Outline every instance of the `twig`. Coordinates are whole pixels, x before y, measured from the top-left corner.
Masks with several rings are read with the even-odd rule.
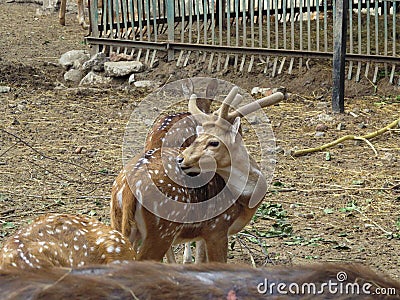
[[[356,208],[354,208],[354,212],[355,211],[359,213],[370,222],[372,223],[378,228],[386,234],[391,236],[392,232],[386,230],[381,226],[373,220],[364,214],[363,212]]]
[[[251,252],[251,251],[247,245],[247,244],[242,242],[238,235],[236,237],[239,242],[239,244],[243,245],[246,249],[247,250],[250,257],[251,263],[254,268],[256,268],[256,264],[253,256]]]
[[[50,284],[44,287],[42,291],[42,292],[50,288],[55,286],[56,285],[68,276],[72,271],[72,269],[68,269],[68,272],[67,272],[60,277],[57,281],[52,284]]]
[[[362,140],[366,142],[373,150],[376,156],[378,154],[377,153],[375,149],[372,145],[368,140],[382,134],[391,129],[392,129],[400,123],[400,118],[397,119],[385,127],[380,129],[376,131],[363,136],[347,135],[336,140],[332,142],[322,145],[318,147],[299,150],[293,152],[291,156],[301,156],[306,154],[325,150],[326,149],[334,146],[347,140]]]
[[[86,168],[81,165],[68,161],[63,160],[48,156],[42,152],[36,149],[17,135],[7,131],[3,129],[1,129],[3,132],[14,137],[16,139],[21,143],[28,147],[36,153],[43,157],[43,158],[58,162],[59,163],[68,164],[79,168],[82,169],[91,174],[100,175],[111,176],[115,176],[118,174],[114,174],[99,172],[94,172],[89,169]]]

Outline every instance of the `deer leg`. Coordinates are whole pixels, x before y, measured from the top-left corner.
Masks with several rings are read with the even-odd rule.
[[[208,261],[207,256],[206,245],[204,240],[200,240],[196,242],[196,253],[195,262],[198,263],[205,263]]]
[[[171,264],[176,264],[176,261],[175,256],[173,250],[173,249],[174,248],[170,247],[167,252],[166,254],[167,262]]]
[[[61,0],[59,14],[59,21],[62,26],[65,26],[65,21],[66,5],[66,0]]]
[[[192,259],[192,255],[191,246],[190,242],[189,242],[185,243],[185,245],[183,259],[183,263],[185,264],[189,264],[193,262]]]
[[[77,18],[79,23],[82,27],[84,29],[88,29],[89,27],[87,23],[85,22],[84,13],[84,9],[83,0],[77,0],[78,9],[78,13]]]
[[[208,261],[211,262],[221,262],[225,263],[227,262],[228,240],[228,236],[227,234],[223,236],[221,236],[209,237],[205,239],[205,244],[206,242]]]
[[[171,247],[173,241],[173,237],[167,239],[167,238],[162,239],[158,236],[148,236],[144,238],[139,250],[137,258],[139,260],[148,260],[161,261]]]

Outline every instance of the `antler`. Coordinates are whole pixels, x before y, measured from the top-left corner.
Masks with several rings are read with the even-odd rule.
[[[222,103],[221,107],[220,108],[218,116],[221,118],[226,120],[228,116],[228,112],[231,105],[235,98],[238,93],[238,87],[236,86],[232,88],[232,89]]]
[[[271,106],[285,99],[285,94],[281,92],[277,92],[271,95],[257,100],[253,102],[243,106],[233,112],[228,114],[227,120],[233,120],[237,117],[242,117],[248,115],[253,112],[258,110],[258,109],[266,107]]]

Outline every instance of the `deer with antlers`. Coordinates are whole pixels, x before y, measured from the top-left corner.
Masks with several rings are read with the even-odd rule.
[[[138,259],[147,259],[160,260],[172,244],[184,242],[190,240],[204,240],[206,245],[208,261],[226,261],[227,241],[228,235],[240,231],[250,220],[266,191],[265,181],[255,162],[250,158],[249,163],[249,176],[242,188],[234,182],[217,195],[207,195],[209,199],[217,196],[218,201],[212,206],[203,201],[205,196],[199,196],[199,188],[187,188],[186,180],[200,171],[187,166],[187,162],[179,156],[183,154],[179,149],[173,148],[148,150],[143,156],[134,158],[124,169],[117,178],[113,187],[111,205],[111,223],[113,227],[119,230],[133,242],[142,241],[138,254]],[[221,178],[227,178],[228,173],[228,166],[224,155],[228,148],[235,148],[232,154],[240,157],[232,157],[232,161],[238,161],[244,154],[248,155],[243,144],[239,140],[240,117],[249,114],[258,109],[278,102],[284,98],[283,93],[277,93],[245,106],[232,113],[228,113],[230,105],[234,102],[238,102],[238,88],[233,88],[216,114],[205,114],[196,105],[197,97],[193,94],[189,101],[189,111],[203,122],[203,128],[208,129],[213,122],[216,128],[223,130],[214,136],[222,139],[221,143],[230,147],[219,147],[213,139],[208,146],[218,148],[220,152],[216,172]],[[223,207],[218,202],[225,202],[226,207],[215,216],[202,220],[210,210],[214,212]],[[194,220],[193,224],[181,221],[182,214]],[[159,190],[162,194],[161,199],[155,199]],[[196,140],[185,152],[197,145]],[[241,174],[244,170],[239,172],[235,169],[230,173]],[[195,209],[190,204],[197,204]],[[177,184],[177,180],[184,184]],[[241,146],[244,150],[238,151]],[[226,126],[221,126],[224,121]],[[242,145],[237,147],[233,144]]]
[[[234,166],[230,172],[225,154],[229,157],[228,149],[233,150],[238,154],[248,156],[247,152],[239,137],[240,118],[260,108],[276,103],[285,97],[281,92],[244,106],[234,113],[228,113],[231,103],[239,101],[238,90],[235,86],[226,98],[218,112],[214,114],[205,114],[196,106],[197,96],[191,95],[189,102],[189,111],[203,123],[203,129],[208,130],[214,125],[221,130],[206,146],[220,152],[216,164],[216,173],[222,178],[227,179],[228,174],[236,174],[234,182],[226,184],[220,193],[208,195],[208,199],[217,197],[211,206],[199,193],[205,190],[198,187],[213,183],[200,184],[196,187],[187,187],[188,180],[195,178],[201,182],[202,176],[192,176],[202,172],[188,164],[186,154],[193,150],[197,140],[183,152],[176,148],[153,149],[130,161],[117,178],[112,189],[111,210],[111,226],[119,230],[133,242],[142,241],[138,254],[138,260],[161,260],[172,244],[193,240],[205,240],[208,261],[226,262],[227,254],[227,236],[240,231],[250,220],[266,191],[265,181],[256,163],[250,158],[249,163],[249,175],[243,186],[235,186],[245,170]],[[217,142],[229,146],[218,146]],[[200,160],[201,156],[195,155]]]
[[[86,265],[105,264],[118,261],[131,260],[135,259],[135,253],[129,240],[124,237],[121,233],[113,229],[94,219],[84,216],[78,216],[63,214],[50,214],[36,218],[32,223],[21,228],[12,236],[8,238],[0,252],[0,269],[17,268],[21,269],[32,268],[37,269],[55,267],[78,267]]]
[[[165,116],[158,120],[153,126],[147,137],[145,147],[145,151],[162,147],[165,140],[173,137],[174,144],[168,146],[185,148],[191,145],[195,138],[195,129],[200,124],[190,112],[184,112]],[[206,113],[210,113],[210,107],[212,102],[217,95],[218,83],[218,79],[212,79],[207,85],[205,98],[196,98],[195,104],[197,107],[195,112]],[[201,201],[205,201],[215,194],[221,191],[224,187],[225,183],[217,173],[210,181],[208,185],[202,187],[202,191],[198,193],[198,197],[205,196]],[[207,261],[204,241],[200,240],[196,242],[196,262],[203,262]],[[191,79],[185,79],[182,84],[182,88],[185,98],[189,99],[194,92],[194,87]],[[183,263],[192,263],[192,257],[190,243],[186,243],[183,259]],[[236,109],[243,99],[239,93],[233,100],[229,107]],[[174,264],[176,261],[172,251],[167,251],[167,261]],[[283,91],[283,88],[275,89],[270,89],[270,95],[278,91]]]

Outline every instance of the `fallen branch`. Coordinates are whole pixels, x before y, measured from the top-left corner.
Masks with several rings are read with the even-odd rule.
[[[377,151],[376,150],[370,142],[369,139],[373,138],[386,132],[392,129],[397,126],[400,122],[400,118],[398,118],[398,119],[388,125],[387,126],[376,131],[363,136],[347,135],[329,143],[322,145],[318,147],[299,150],[293,152],[292,155],[295,156],[301,156],[310,153],[322,151],[326,149],[334,146],[347,140],[361,140],[365,142],[371,147],[375,154],[376,155],[377,155]]]

